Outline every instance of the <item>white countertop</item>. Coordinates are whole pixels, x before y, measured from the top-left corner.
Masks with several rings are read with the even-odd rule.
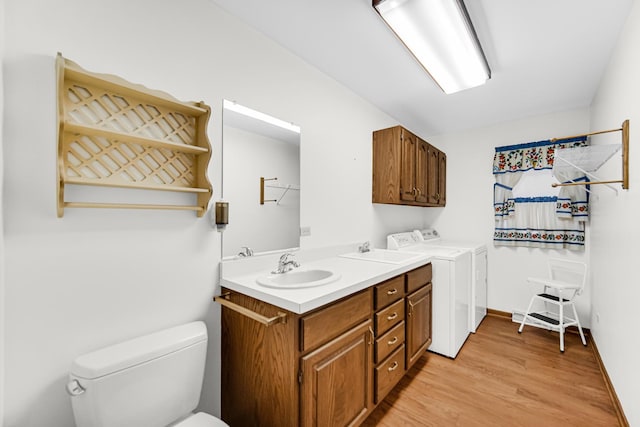
[[[430,261],[429,255],[421,255],[408,262],[396,264],[345,258],[338,255],[356,251],[357,245],[345,245],[328,248],[294,251],[294,257],[301,265],[300,269],[318,269],[331,270],[341,275],[338,280],[328,284],[314,287],[287,289],[266,287],[258,284],[256,279],[267,275],[277,267],[279,257],[283,253],[273,253],[260,256],[221,261],[221,286],[260,300],[295,313],[302,314],[319,307],[426,264]]]

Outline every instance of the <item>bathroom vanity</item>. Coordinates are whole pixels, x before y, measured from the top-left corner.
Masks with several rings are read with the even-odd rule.
[[[316,297],[322,293],[321,287],[307,289],[306,293],[318,307],[308,309],[274,304],[238,291],[243,289],[242,284],[254,279],[251,274],[236,281],[223,278],[222,337],[222,419],[231,425],[288,426],[325,426],[359,425],[420,357],[431,343],[431,265],[426,258],[399,265],[384,264],[334,257],[330,263],[344,274],[337,283],[324,286],[328,295]],[[286,299],[287,291],[274,290],[275,298]],[[347,295],[340,296],[342,289],[346,289]]]

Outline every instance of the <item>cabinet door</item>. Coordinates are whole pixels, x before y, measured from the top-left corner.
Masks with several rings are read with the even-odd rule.
[[[339,426],[358,425],[364,420],[373,407],[373,383],[372,379],[373,333],[371,320],[367,320],[359,325],[301,359],[302,382],[301,387],[301,426]]]
[[[427,174],[428,168],[428,150],[429,144],[418,138],[417,143],[416,157],[415,162],[416,166],[415,175],[415,189],[416,187],[415,201],[421,203],[428,203],[427,194],[427,184],[428,178]]]
[[[439,150],[429,144],[428,149],[427,180],[427,203],[432,204],[438,204],[438,200],[439,198],[438,194],[439,160]]]
[[[415,166],[417,139],[415,135],[412,134],[404,129],[401,130],[401,160],[400,193],[401,200],[406,201],[415,201],[416,190],[415,185]]]
[[[438,199],[438,204],[442,206],[446,206],[446,154],[443,152],[439,152],[438,157],[439,164],[438,171],[438,192],[436,196]]]
[[[431,314],[432,310],[432,284],[430,283],[406,297],[406,309],[407,313],[406,320],[406,368],[409,369],[412,364],[420,358],[431,342],[432,318]]]

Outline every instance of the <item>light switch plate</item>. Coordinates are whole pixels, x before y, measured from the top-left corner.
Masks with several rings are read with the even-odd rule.
[[[300,227],[300,236],[310,236],[311,234],[311,227],[309,226],[302,226],[304,227]]]

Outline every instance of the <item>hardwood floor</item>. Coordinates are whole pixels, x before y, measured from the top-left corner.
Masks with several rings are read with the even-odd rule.
[[[427,352],[368,418],[362,426],[398,427],[403,426],[545,426],[618,426],[618,420],[605,384],[590,346],[584,347],[577,334],[569,333],[565,335],[565,354],[559,352],[557,333],[526,326],[522,334],[517,333],[518,325],[505,318],[487,316],[475,334],[471,334],[455,360]]]

